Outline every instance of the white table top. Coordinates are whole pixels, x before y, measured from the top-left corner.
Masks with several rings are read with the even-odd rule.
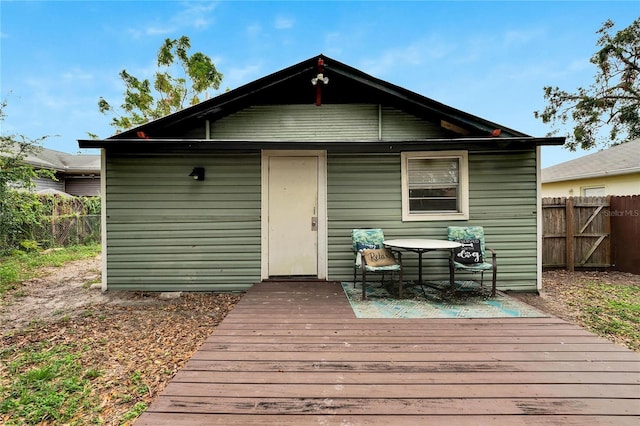
[[[452,249],[462,246],[458,242],[446,240],[428,239],[411,238],[409,239],[400,239],[384,240],[384,245],[404,249],[432,250],[445,249]]]

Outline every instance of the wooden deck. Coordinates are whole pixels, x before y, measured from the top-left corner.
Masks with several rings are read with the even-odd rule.
[[[452,425],[505,424],[640,425],[640,355],[557,318],[517,319],[356,319],[338,283],[270,282],[254,286],[136,423],[142,425],[223,424],[277,425],[359,425],[447,424]]]

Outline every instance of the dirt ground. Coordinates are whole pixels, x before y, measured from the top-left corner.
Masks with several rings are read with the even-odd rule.
[[[240,294],[185,293],[179,298],[165,299],[158,293],[124,292],[101,292],[99,283],[100,271],[100,257],[68,263],[63,268],[49,268],[42,277],[27,282],[0,304],[0,349],[21,348],[37,343],[75,345],[82,354],[82,363],[103,373],[92,381],[92,389],[100,406],[86,418],[86,423],[122,424],[123,415],[131,410],[137,402],[150,404],[158,394],[241,298]],[[578,314],[579,306],[572,300],[573,290],[588,282],[640,284],[640,276],[615,272],[582,272],[550,271],[543,274],[543,291],[540,296],[533,294],[511,294],[512,296],[546,312],[580,325]],[[7,376],[0,364],[0,388]]]
[[[76,353],[81,353],[80,363],[85,366],[102,373],[91,380],[91,389],[98,405],[77,419],[78,424],[128,425],[126,414],[136,412],[142,402],[148,406],[241,298],[239,294],[187,293],[178,298],[163,299],[159,293],[123,292],[102,292],[99,285],[100,257],[93,259],[68,263],[64,267],[47,269],[42,277],[25,283],[0,303],[0,351],[20,350],[43,344],[48,348],[57,345],[68,345]],[[0,362],[0,389],[11,379],[4,362]],[[0,423],[8,420],[0,415]]]
[[[12,294],[8,304],[0,304],[0,333],[4,334],[8,331],[22,329],[34,321],[43,320],[48,322],[62,315],[72,314],[87,306],[97,304],[110,304],[131,303],[131,298],[125,294],[105,294],[95,289],[90,289],[91,283],[99,283],[100,275],[100,257],[92,259],[77,261],[66,264],[64,268],[58,268],[52,267],[43,269],[43,277],[25,282],[18,291]]]
[[[163,300],[158,293],[122,292],[111,291],[104,293],[100,290],[100,256],[93,259],[77,261],[66,264],[64,268],[45,268],[42,277],[24,283],[20,290],[11,296],[8,303],[0,304],[0,334],[22,329],[34,322],[50,322],[62,319],[67,320],[84,312],[91,306],[102,306],[102,309],[112,307],[164,307],[184,303],[173,300]],[[510,293],[511,296],[551,314],[572,322],[577,322],[578,309],[570,302],[573,294],[571,290],[582,286],[586,282],[591,282],[607,284],[624,282],[630,285],[640,285],[640,275],[619,272],[579,271],[570,273],[563,270],[543,272],[543,290],[539,295],[531,293]],[[193,303],[201,303],[203,298],[210,298],[212,294],[195,294],[185,295],[181,298]]]
[[[543,289],[539,295],[534,293],[508,293],[509,295],[541,310],[570,322],[583,326],[579,318],[580,306],[577,290],[590,283],[616,285],[622,284],[640,286],[640,275],[614,271],[580,271],[568,272],[564,270],[543,271]]]

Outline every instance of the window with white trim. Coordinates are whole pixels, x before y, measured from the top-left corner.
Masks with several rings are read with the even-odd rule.
[[[401,154],[402,167],[402,212],[404,221],[455,220],[468,220],[468,156],[467,151],[444,151],[442,152],[406,152]]]
[[[583,187],[581,188],[581,192],[583,197],[600,196],[605,196],[605,187],[603,186],[592,186],[590,187]]]

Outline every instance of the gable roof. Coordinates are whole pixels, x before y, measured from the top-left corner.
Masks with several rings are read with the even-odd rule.
[[[60,172],[83,174],[81,173],[92,174],[100,174],[101,165],[100,162],[100,155],[88,155],[80,154],[76,155],[40,147],[35,152],[28,155],[24,158],[23,162],[37,168],[50,169]]]
[[[541,170],[541,179],[542,183],[546,183],[571,180],[636,173],[640,172],[640,139],[636,139],[607,149],[549,167],[545,168]]]
[[[536,144],[562,144],[565,138],[534,138],[523,133],[467,113],[374,77],[322,54],[313,57],[200,103],[164,117],[112,136],[104,140],[79,140],[80,146],[86,148],[116,146],[125,141],[136,142],[140,145],[150,145],[138,136],[143,131],[147,141],[155,141],[154,147],[159,140],[169,144],[187,140],[180,137],[202,120],[215,121],[248,107],[258,105],[313,104],[316,100],[316,87],[310,82],[319,73],[319,62],[323,61],[324,75],[329,78],[329,83],[322,88],[322,104],[367,103],[389,105],[428,121],[436,122],[449,131],[454,139],[484,139],[491,138],[506,141],[511,138],[532,141]],[[243,146],[239,141],[234,141],[235,146]]]

